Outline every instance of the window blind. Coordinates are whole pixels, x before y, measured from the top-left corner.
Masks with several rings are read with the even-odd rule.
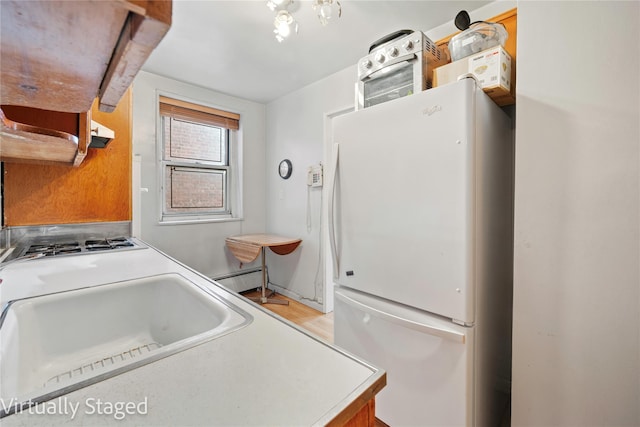
[[[160,113],[161,115],[183,120],[192,121],[200,123],[223,127],[232,130],[239,130],[239,125],[240,115],[239,114],[191,103],[162,96],[160,96]]]

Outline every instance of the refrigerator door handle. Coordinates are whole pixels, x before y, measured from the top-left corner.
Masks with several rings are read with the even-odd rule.
[[[336,289],[335,297],[352,306],[364,312],[378,317],[403,327],[415,330],[429,335],[436,336],[462,344],[465,344],[465,334],[450,330],[445,329],[406,318],[380,310],[380,309],[373,307],[346,295],[340,291]]]
[[[339,260],[337,252],[335,233],[334,203],[336,179],[338,167],[338,158],[339,144],[335,143],[333,146],[332,167],[332,172],[330,180],[329,190],[330,192],[328,200],[328,222],[330,246],[333,260],[333,277],[335,281],[339,278]]]

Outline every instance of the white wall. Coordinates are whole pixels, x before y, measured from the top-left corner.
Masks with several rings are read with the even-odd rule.
[[[306,184],[307,167],[320,162],[326,164],[328,160],[324,148],[324,114],[354,106],[355,61],[354,65],[315,83],[279,99],[267,105],[267,141],[268,147],[266,159],[267,207],[267,230],[273,233],[302,238],[303,242],[298,250],[286,256],[268,255],[268,263],[271,267],[270,274],[271,282],[284,288],[282,292],[296,298],[304,298],[302,302],[319,309],[323,309],[324,255],[325,250],[321,237],[321,209],[325,199],[326,187],[309,189]],[[278,164],[285,157],[293,162],[293,173],[290,179],[284,180],[277,175]],[[308,227],[308,210],[310,214],[310,227]]]
[[[265,106],[149,73],[141,72],[135,79],[133,88],[133,155],[141,155],[140,186],[149,190],[140,194],[140,202],[134,204],[134,209],[139,205],[141,212],[134,212],[134,221],[139,221],[141,238],[191,267],[211,277],[239,270],[239,263],[227,250],[224,243],[226,237],[239,234],[264,232],[266,224],[265,208]],[[242,220],[234,221],[176,225],[159,225],[160,194],[156,143],[156,136],[158,112],[157,95],[160,90],[163,94],[200,103],[241,114],[240,131],[242,143],[241,176],[243,181]],[[247,266],[243,269],[254,267],[259,264],[255,262]]]
[[[520,1],[518,6],[515,251],[513,356],[513,393],[512,426],[636,426],[640,425],[639,173],[639,92],[640,8],[638,2],[544,2]]]

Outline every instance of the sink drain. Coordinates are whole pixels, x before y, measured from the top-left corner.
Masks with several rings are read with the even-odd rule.
[[[58,383],[106,368],[127,362],[145,355],[161,347],[161,345],[157,343],[150,343],[113,355],[109,356],[95,362],[83,365],[55,376],[47,380],[44,384],[45,387],[53,383]]]

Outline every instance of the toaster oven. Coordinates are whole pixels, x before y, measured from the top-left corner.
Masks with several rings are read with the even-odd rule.
[[[361,59],[358,64],[358,80],[356,86],[356,109],[365,108],[431,88],[432,84],[433,69],[449,62],[448,56],[420,31],[401,30],[384,37],[371,45],[368,55]]]

